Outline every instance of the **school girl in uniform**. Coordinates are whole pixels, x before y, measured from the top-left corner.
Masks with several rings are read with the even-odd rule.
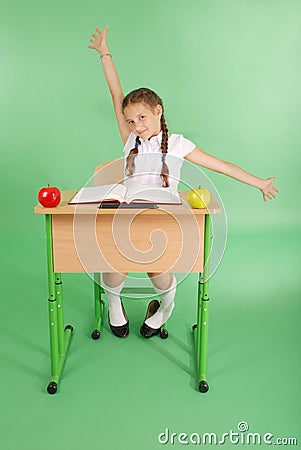
[[[89,48],[94,49],[99,53],[107,83],[111,94],[119,130],[124,146],[125,168],[125,178],[124,182],[126,186],[136,183],[154,186],[177,188],[183,159],[231,177],[239,181],[255,187],[261,190],[264,200],[275,198],[278,190],[273,184],[275,177],[263,179],[249,173],[232,163],[224,161],[204,152],[188,139],[178,134],[169,135],[164,115],[164,108],[161,98],[152,90],[145,88],[139,88],[124,96],[108,45],[107,40],[108,26],[102,32],[97,28],[90,41]],[[155,290],[161,300],[152,311],[148,311],[140,330],[141,335],[147,338],[151,337],[158,333],[161,327],[169,318],[174,307],[174,300],[176,292],[176,277],[170,273],[148,273]],[[120,296],[127,273],[115,273],[102,273],[102,286],[107,295],[108,303],[110,328],[117,337],[126,337],[129,333],[129,321],[121,301]]]

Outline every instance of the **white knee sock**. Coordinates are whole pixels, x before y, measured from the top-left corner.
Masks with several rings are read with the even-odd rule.
[[[149,326],[155,329],[159,328],[167,321],[171,314],[174,307],[174,300],[176,292],[176,285],[177,285],[175,276],[173,274],[173,278],[171,286],[166,290],[162,290],[154,286],[154,289],[157,294],[160,295],[161,303],[159,308],[155,314],[144,322]]]
[[[110,287],[105,284],[101,276],[101,284],[107,296],[108,301],[109,315],[111,325],[115,326],[119,326],[124,325],[127,321],[124,316],[121,303],[120,293],[124,285],[125,279],[118,287]]]

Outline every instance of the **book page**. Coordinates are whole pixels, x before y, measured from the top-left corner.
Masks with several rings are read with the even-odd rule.
[[[105,200],[116,200],[120,202],[120,203],[124,202],[124,196],[126,192],[124,185],[118,184],[111,184],[109,185],[97,186],[87,187],[83,187],[72,199],[68,204],[85,203],[98,203]]]
[[[126,203],[145,201],[156,203],[169,204],[181,204],[181,200],[179,195],[177,191],[172,191],[171,188],[166,188],[144,185],[133,185],[128,188],[125,200]]]

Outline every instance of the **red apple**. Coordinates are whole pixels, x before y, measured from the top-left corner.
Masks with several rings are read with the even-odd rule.
[[[48,187],[44,187],[39,190],[38,195],[38,200],[41,205],[45,207],[55,207],[59,204],[61,199],[61,195],[60,191],[57,187],[49,186],[48,184]]]

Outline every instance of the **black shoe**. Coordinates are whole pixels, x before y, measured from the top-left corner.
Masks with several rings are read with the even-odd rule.
[[[149,303],[145,318],[145,320],[140,329],[140,333],[143,337],[148,338],[149,338],[159,333],[161,329],[161,326],[157,329],[152,328],[145,323],[146,320],[155,314],[158,309],[160,305],[159,301],[157,300],[153,300]]]
[[[126,313],[123,306],[122,301],[121,303],[124,316],[127,321],[124,325],[119,326],[115,326],[111,325],[110,321],[109,312],[108,313],[109,325],[111,330],[114,335],[120,338],[124,338],[124,337],[128,336],[129,332],[129,321],[127,317]]]

